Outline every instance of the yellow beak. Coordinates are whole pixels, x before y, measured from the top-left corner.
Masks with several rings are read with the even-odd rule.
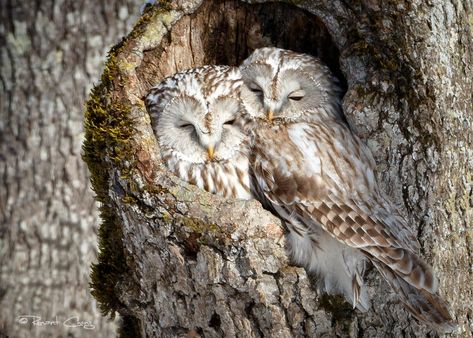
[[[273,117],[273,112],[272,110],[268,110],[267,115],[268,120],[271,121],[272,121]]]
[[[209,145],[207,149],[208,155],[210,160],[212,160],[214,156],[214,147],[213,145]]]

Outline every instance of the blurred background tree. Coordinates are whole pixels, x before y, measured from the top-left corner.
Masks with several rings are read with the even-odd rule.
[[[97,82],[102,71],[107,50],[129,31],[139,14],[142,0],[94,0],[18,1],[2,0],[0,7],[0,265],[0,336],[25,337],[67,336],[72,337],[99,337],[114,336],[115,324],[102,317],[89,290],[90,263],[95,260],[97,249],[96,233],[99,222],[97,207],[90,186],[87,169],[81,158],[81,147],[83,136],[83,106],[92,85]],[[46,320],[64,320],[73,316],[96,325],[94,330],[63,326],[32,326],[31,322],[21,325],[18,320],[20,315],[34,315]]]

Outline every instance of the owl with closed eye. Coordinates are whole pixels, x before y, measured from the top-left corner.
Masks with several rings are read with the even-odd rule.
[[[431,267],[419,257],[417,239],[407,221],[378,184],[375,173],[376,164],[369,149],[353,132],[344,120],[341,105],[341,91],[337,82],[326,66],[313,56],[276,48],[263,48],[254,51],[240,66],[243,80],[253,95],[252,102],[255,107],[250,133],[251,154],[250,169],[254,178],[254,195],[265,205],[284,221],[288,229],[288,248],[293,261],[319,276],[319,286],[323,291],[341,294],[361,311],[367,311],[371,305],[363,277],[366,264],[371,263],[393,288],[407,308],[416,318],[432,325],[440,331],[450,331],[456,328],[445,304],[438,294],[438,282]]]
[[[316,109],[334,117],[340,117],[342,92],[340,88],[338,79],[333,76],[328,67],[323,64],[320,60],[310,55],[277,48],[268,47],[255,50],[240,66],[243,80],[248,87],[257,97],[258,114],[262,108],[270,119],[282,116],[286,121],[290,119],[296,121],[301,118],[304,113]]]
[[[248,149],[247,136],[242,132],[241,124],[249,107],[246,103],[245,96],[250,92],[243,84],[238,68],[227,66],[205,66],[184,71],[167,78],[150,90],[145,99],[145,104],[150,115],[153,129],[158,141],[163,161],[169,170],[182,179],[207,191],[227,198],[252,199],[248,166]]]

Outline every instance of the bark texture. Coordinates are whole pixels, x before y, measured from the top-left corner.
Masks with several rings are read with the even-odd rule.
[[[89,290],[90,265],[96,258],[99,215],[90,186],[88,172],[81,158],[81,146],[83,139],[83,109],[86,98],[92,84],[98,80],[104,64],[105,52],[129,30],[139,14],[140,0],[96,1],[16,1],[2,0],[0,6],[0,242],[0,336],[21,337],[100,337],[114,336],[116,325],[102,317]],[[32,318],[21,321],[23,315],[41,316],[41,321],[58,321],[57,325],[32,325]],[[96,327],[86,331],[78,321],[86,322]],[[67,324],[63,323],[67,318],[72,318]]]
[[[348,121],[372,149],[378,165],[379,179],[385,189],[402,208],[418,233],[424,258],[436,268],[441,281],[441,294],[450,304],[460,328],[453,336],[472,337],[472,274],[473,158],[472,55],[473,15],[471,3],[458,1],[379,1],[297,0],[293,4],[212,0],[182,0],[173,2],[161,1],[158,7],[147,12],[129,36],[112,50],[101,84],[95,88],[87,105],[85,158],[92,173],[92,182],[102,204],[101,255],[93,273],[94,293],[105,311],[122,313],[142,336],[269,337],[309,336],[326,337],[414,337],[437,336],[429,327],[419,324],[407,313],[383,280],[373,270],[367,276],[373,301],[371,311],[365,314],[354,311],[340,299],[317,294],[304,270],[290,265],[285,256],[283,231],[278,220],[254,201],[247,202],[223,200],[183,182],[164,171],[142,98],[153,84],[179,70],[211,63],[237,64],[256,47],[272,45],[320,55],[347,84],[344,106]]]

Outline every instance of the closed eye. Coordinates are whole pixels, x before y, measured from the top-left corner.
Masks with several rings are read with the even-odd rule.
[[[182,128],[184,129],[185,128],[193,127],[193,125],[191,123],[187,122],[183,122],[177,127]]]
[[[256,84],[254,83],[252,83],[248,86],[251,91],[257,94],[261,94],[263,92],[261,88]]]
[[[288,97],[290,99],[294,101],[300,101],[305,95],[305,91],[301,89],[294,91],[289,94]]]
[[[229,120],[224,123],[224,125],[233,125],[235,121],[235,119],[231,119],[233,120]]]

